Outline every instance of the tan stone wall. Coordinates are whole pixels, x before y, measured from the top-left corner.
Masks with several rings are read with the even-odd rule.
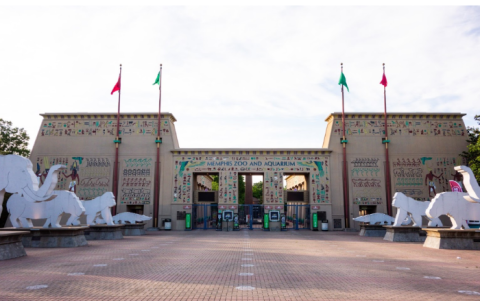
[[[442,175],[440,179],[434,178],[437,193],[449,190],[448,180],[453,178],[453,166],[464,163],[459,154],[466,150],[466,130],[460,113],[404,113],[393,113],[388,115],[387,126],[388,130],[390,166],[392,195],[398,191],[416,199],[426,201],[432,198],[428,193],[428,185],[425,185],[425,178],[431,169],[436,176]],[[387,213],[386,203],[391,201],[386,199],[385,164],[385,144],[382,144],[382,139],[385,135],[383,114],[379,113],[351,114],[346,113],[347,156],[350,218],[358,216],[359,205],[372,205],[377,206],[377,212]],[[331,132],[328,140],[324,145],[333,150],[332,158],[333,162],[332,168],[335,172],[332,183],[335,183],[333,193],[338,199],[334,200],[333,215],[343,215],[342,166],[343,159],[341,139],[342,135],[342,124],[341,113],[334,113],[327,118]]]
[[[205,175],[197,175],[196,179],[197,183],[196,190],[205,190],[210,191],[212,188],[212,183],[213,179],[209,176]]]
[[[36,171],[38,166],[40,174],[45,174],[45,170],[50,166],[64,163],[68,169],[60,175],[56,189],[63,190],[68,190],[71,182],[76,181],[76,193],[82,199],[92,199],[106,192],[113,190],[113,168],[115,160],[115,145],[113,141],[116,135],[116,114],[89,113],[67,114],[58,113],[44,115],[30,158]],[[127,211],[127,205],[144,205],[144,214],[151,217],[153,213],[153,191],[155,175],[156,149],[155,138],[157,134],[157,114],[138,113],[136,114],[121,114],[120,123],[120,136],[122,140],[119,149],[119,179],[117,203],[117,212]],[[170,202],[170,171],[172,157],[170,151],[178,146],[174,124],[175,118],[170,113],[162,114],[162,123],[161,128],[162,134],[161,157],[162,166],[161,185],[162,196],[160,202]],[[160,205],[164,213],[170,211],[170,206]],[[76,169],[78,177],[72,178],[72,169]]]
[[[284,187],[288,190],[295,190],[293,189],[302,190],[306,190],[308,187],[305,176],[301,175],[291,175],[286,178],[286,187]]]

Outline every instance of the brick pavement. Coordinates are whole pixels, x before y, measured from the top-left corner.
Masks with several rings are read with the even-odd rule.
[[[394,243],[384,241],[380,238],[359,237],[357,233],[296,231],[278,232],[249,231],[223,232],[197,230],[189,232],[158,232],[140,237],[127,237],[120,241],[89,241],[89,246],[72,249],[41,249],[27,248],[27,257],[0,262],[0,300],[7,300],[480,300],[480,251],[438,250],[423,248],[421,243]]]

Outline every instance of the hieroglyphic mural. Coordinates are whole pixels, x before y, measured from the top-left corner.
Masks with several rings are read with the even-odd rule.
[[[443,120],[425,120],[413,119],[409,120],[405,119],[389,119],[387,121],[388,136],[435,136],[440,137],[465,136],[466,134],[465,128],[462,122]],[[377,136],[381,137],[385,136],[384,121],[380,119],[365,120],[347,120],[345,124],[346,135],[363,136]],[[333,124],[333,135],[342,136],[342,124],[341,120],[336,120]]]
[[[378,205],[383,203],[384,199],[384,189],[382,180],[384,177],[384,172],[379,161],[379,158],[367,157],[360,157],[353,159],[350,163],[350,178],[353,195],[353,204],[362,205]]]
[[[149,204],[153,199],[154,164],[154,158],[143,157],[139,158],[134,157],[132,158],[123,158],[120,163],[120,171],[121,173],[119,187],[119,196],[120,204]]]
[[[79,120],[68,120],[44,121],[41,127],[41,137],[82,136],[100,137],[109,136],[116,137],[116,132],[117,122],[115,118],[106,119],[102,119]],[[157,136],[157,120],[139,120],[135,117],[130,119],[124,119],[120,120],[120,135],[146,135]],[[162,136],[171,134],[170,121],[162,119],[161,130]],[[144,118],[144,115],[138,115],[138,118]],[[163,119],[165,116],[161,115]]]
[[[401,192],[408,196],[421,201],[427,201],[432,199],[437,193],[449,191],[450,187],[448,181],[453,179],[460,180],[452,167],[464,164],[464,160],[460,157],[440,157],[426,156],[424,157],[399,157],[392,161],[392,180],[395,192]]]
[[[176,156],[174,167],[174,185],[173,189],[174,203],[192,203],[192,189],[193,173],[219,173],[219,204],[238,204],[238,176],[243,173],[252,172],[264,174],[264,204],[279,204],[284,203],[283,194],[283,177],[285,172],[310,173],[310,202],[327,204],[331,203],[330,194],[330,186],[328,161],[330,157],[324,156]]]
[[[78,197],[83,200],[93,199],[108,191],[111,191],[112,184],[111,180],[112,174],[112,169],[111,158],[103,157],[64,156],[60,157],[48,156],[40,156],[36,158],[31,158],[34,163],[34,169],[41,185],[49,172],[50,167],[57,164],[61,164],[66,166],[66,170],[60,171],[57,185],[55,189],[60,190],[67,190],[75,192]]]

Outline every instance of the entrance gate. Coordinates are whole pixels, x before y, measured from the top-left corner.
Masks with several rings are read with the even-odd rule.
[[[206,230],[209,229],[216,229],[217,224],[218,204],[194,204],[192,207],[192,221],[193,229],[202,229]]]
[[[305,229],[310,230],[310,205],[304,204],[295,204],[289,203],[285,206],[286,208],[285,213],[287,221],[287,229],[300,230]]]
[[[246,204],[238,206],[239,223],[240,229],[251,229],[249,230],[258,229],[263,229],[263,223],[264,209],[263,205]]]
[[[192,207],[192,223],[193,229],[216,229],[217,226],[218,204],[194,204]],[[302,204],[290,204],[285,205],[285,212],[287,229],[296,230],[311,230],[310,223],[310,205]],[[238,205],[238,209],[239,225],[240,229],[259,230],[263,229],[264,205],[257,205],[249,204],[247,205]]]

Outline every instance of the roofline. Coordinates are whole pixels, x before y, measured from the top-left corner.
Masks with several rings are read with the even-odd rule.
[[[87,117],[94,116],[115,116],[116,119],[117,113],[115,112],[73,112],[75,113],[69,112],[56,112],[54,113],[43,113],[39,114],[40,116],[49,118],[52,116],[89,116]],[[152,118],[157,118],[158,116],[158,112],[121,112],[119,117],[123,117],[130,118],[129,116],[138,115],[146,115],[154,117]],[[170,116],[173,120],[175,123],[177,120],[172,113],[168,112],[161,112],[161,116],[162,115]],[[97,118],[104,118],[102,117],[94,117]]]
[[[309,152],[323,152],[330,153],[334,150],[323,148],[177,148],[179,149],[174,149],[169,152],[247,152],[245,151],[252,152]]]
[[[458,116],[462,117],[467,115],[466,113],[456,112],[388,112],[386,116],[404,116],[408,118],[412,116]],[[371,118],[368,116],[384,116],[384,112],[345,112],[345,116],[346,118],[353,115],[355,119],[360,115],[367,115],[363,118]],[[325,120],[327,122],[336,115],[342,115],[342,112],[334,112],[329,114]]]

